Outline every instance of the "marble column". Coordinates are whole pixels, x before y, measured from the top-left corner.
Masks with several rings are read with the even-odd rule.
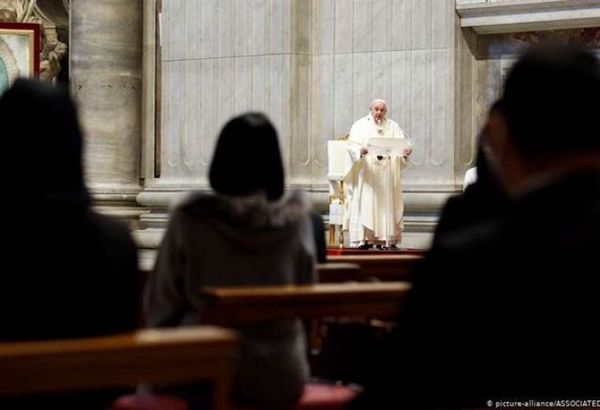
[[[141,144],[142,46],[142,0],[78,0],[70,4],[71,41],[70,82],[72,91],[79,105],[80,117],[86,138],[85,153],[87,180],[98,206],[102,211],[126,217],[135,222],[143,211],[134,200],[140,189]]]

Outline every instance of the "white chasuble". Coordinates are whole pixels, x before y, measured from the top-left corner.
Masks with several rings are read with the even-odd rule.
[[[396,122],[385,118],[380,124],[376,124],[372,116],[368,115],[354,123],[350,131],[348,149],[354,165],[347,178],[348,192],[349,196],[347,217],[343,228],[348,230],[350,246],[357,246],[366,239],[371,242],[385,242],[390,245],[400,243],[401,235],[403,208],[402,191],[402,170],[406,165],[406,159],[401,155],[392,154],[388,155],[376,155],[382,153],[370,152],[361,157],[360,151],[362,146],[367,146],[371,137],[384,138],[407,138]]]

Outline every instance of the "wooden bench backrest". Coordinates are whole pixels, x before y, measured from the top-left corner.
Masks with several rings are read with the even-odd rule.
[[[362,281],[362,273],[360,265],[353,263],[332,263],[328,262],[317,265],[318,283],[337,283],[351,281]]]
[[[23,342],[0,343],[0,396],[60,392],[134,386],[139,383],[172,384],[199,381],[212,381],[214,388],[214,408],[220,410],[228,408],[228,398],[238,341],[235,333],[225,329],[209,326],[159,330],[141,330],[128,334],[81,339]]]
[[[245,287],[210,288],[202,289],[201,294],[206,302],[206,310],[203,320],[212,323],[227,324],[244,323],[293,318],[346,317],[393,317],[397,312],[403,297],[411,287],[410,283],[400,282],[389,282],[385,283],[359,283],[321,284],[297,286]]]
[[[379,255],[350,255],[328,256],[327,263],[344,264],[356,264],[360,266],[360,273],[355,274],[356,280],[365,281],[375,279],[383,281],[412,281],[414,268],[424,257],[420,254]],[[329,279],[326,271],[320,278],[320,282],[340,281],[344,275],[331,275]]]

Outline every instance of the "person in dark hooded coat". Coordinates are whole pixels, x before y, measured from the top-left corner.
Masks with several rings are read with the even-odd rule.
[[[517,406],[519,401],[530,407],[579,406],[592,407],[600,392],[600,376],[587,370],[599,367],[598,338],[595,333],[580,331],[595,326],[600,309],[598,263],[600,244],[600,124],[596,116],[600,109],[600,61],[594,53],[571,44],[538,44],[527,49],[514,64],[505,80],[501,98],[487,124],[481,145],[488,165],[508,198],[508,209],[466,220],[462,212],[438,239],[416,271],[412,289],[403,301],[396,327],[379,350],[377,360],[363,394],[353,405],[352,409],[473,409]],[[458,219],[468,227],[455,229]]]

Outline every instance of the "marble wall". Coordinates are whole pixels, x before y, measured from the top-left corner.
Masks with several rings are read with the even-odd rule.
[[[322,208],[327,202],[325,141],[348,132],[353,121],[366,113],[372,97],[385,98],[389,103],[390,117],[398,121],[413,141],[415,152],[403,179],[406,208],[404,246],[427,246],[440,207],[448,195],[459,190],[465,170],[472,165],[477,132],[492,101],[498,96],[504,74],[518,53],[518,45],[549,35],[567,41],[582,39],[598,50],[598,29],[563,30],[585,26],[598,27],[598,20],[590,19],[590,13],[597,13],[600,0],[577,0],[546,3],[535,0],[512,1],[452,0],[173,0],[159,0],[79,0],[70,4],[71,46],[71,88],[78,101],[86,137],[87,175],[97,203],[107,212],[126,216],[143,228],[135,231],[141,248],[156,249],[167,220],[167,205],[177,196],[191,188],[207,188],[206,173],[216,136],[225,120],[248,109],[266,111],[279,129],[290,185],[305,188]],[[514,34],[481,35],[492,28],[496,32]],[[484,13],[487,20],[472,20]]]
[[[388,101],[390,117],[398,122],[412,140],[415,150],[404,177],[408,227],[430,231],[437,211],[446,197],[460,186],[463,173],[471,158],[457,166],[454,147],[457,132],[462,130],[456,95],[461,79],[457,72],[464,46],[458,26],[454,0],[236,0],[206,0],[200,1],[170,0],[163,4],[161,24],[162,76],[159,178],[150,170],[146,171],[146,189],[139,199],[145,203],[165,203],[171,192],[191,187],[207,187],[206,173],[216,137],[224,122],[232,116],[248,110],[262,110],[271,117],[279,131],[290,185],[307,189],[321,206],[327,202],[326,159],[326,141],[347,133],[355,120],[367,114],[372,98],[383,98]]]
[[[325,141],[335,135],[347,133],[353,121],[367,114],[370,101],[374,98],[383,98],[388,102],[389,116],[397,121],[413,142],[414,153],[404,177],[406,191],[452,190],[454,182],[453,163],[453,147],[455,118],[454,105],[457,42],[457,32],[453,1],[440,0],[377,0],[371,1],[333,0],[315,2],[313,8],[312,29],[313,43],[311,133],[316,137],[314,155],[324,167]],[[313,168],[313,174],[316,178],[323,174],[323,168]]]
[[[301,57],[294,43],[294,23],[295,4],[290,0],[256,1],[201,1],[171,0],[164,3],[162,18],[162,90],[162,163],[159,184],[205,185],[207,166],[211,157],[215,139],[222,125],[233,115],[250,110],[260,110],[268,113],[281,133],[283,145],[288,147],[291,137],[293,89],[296,63]]]

